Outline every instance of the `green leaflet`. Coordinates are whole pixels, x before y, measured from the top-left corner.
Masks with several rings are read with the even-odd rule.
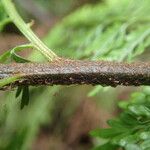
[[[18,98],[22,91],[23,87],[21,86],[19,86],[16,92],[16,93],[15,97]]]
[[[95,137],[98,137],[107,139],[111,144],[120,146],[126,150],[130,150],[134,149],[141,150],[148,150],[150,147],[149,143],[150,137],[150,131],[149,133],[150,125],[150,92],[149,94],[150,87],[146,87],[140,92],[136,92],[131,95],[131,100],[123,107],[124,111],[116,118],[118,119],[109,120],[107,124],[111,127],[107,129],[98,129],[91,132],[90,134]]]
[[[106,129],[97,129],[90,132],[90,136],[91,135],[95,137],[108,138],[109,138],[113,137],[125,132],[126,131],[120,130],[119,130],[116,128],[108,128]]]
[[[16,97],[15,95],[16,98],[20,96],[22,93],[21,102],[20,108],[23,109],[25,105],[28,105],[29,103],[29,86],[24,86],[26,85],[22,86],[18,86],[18,88],[16,92]]]
[[[19,110],[18,106],[21,102],[19,100],[15,98],[15,92],[9,92],[9,96],[8,93],[6,98],[5,96],[6,105],[7,103],[6,108],[4,107],[5,108],[7,112],[6,117],[6,121],[5,123],[2,119],[2,126],[0,123],[0,130],[3,134],[3,136],[0,136],[0,148],[3,149],[28,149],[30,146],[30,141],[34,140],[36,134],[37,134],[39,127],[39,125],[43,124],[48,121],[50,116],[49,112],[54,106],[54,100],[55,96],[53,96],[57,91],[58,93],[59,87],[57,86],[52,86],[54,87],[42,88],[37,88],[35,89],[31,88],[31,92],[30,101],[31,102],[30,106],[26,107],[25,107],[21,110]],[[12,131],[16,131],[15,133],[13,132],[8,133],[8,130]],[[1,111],[0,115],[4,116]],[[7,137],[7,142],[6,140]]]
[[[32,48],[33,48],[32,44],[25,44],[27,45],[23,45],[17,46],[14,48],[10,50],[5,52],[4,54],[0,55],[0,63],[2,63],[7,62],[10,58],[14,60],[19,63],[31,62],[29,60],[25,59],[17,54],[15,53],[18,52],[19,52],[25,49]]]
[[[23,76],[19,75],[16,75],[11,77],[7,77],[5,78],[0,80],[0,88],[4,88],[5,86],[10,84],[11,87],[11,83],[16,82],[14,81],[21,80],[19,79]],[[22,90],[23,92],[21,102],[21,109],[25,106],[23,105],[27,105],[29,101],[29,91],[28,86],[25,86]],[[18,97],[21,92],[19,93],[18,91],[16,94]]]
[[[21,109],[23,109],[25,105],[28,105],[29,101],[29,87],[27,86],[23,86],[22,92],[21,105]]]
[[[57,25],[50,33],[45,40],[48,43],[49,47],[52,47],[62,55],[65,56],[72,57],[72,51],[74,55],[75,53],[75,57],[81,58],[102,59],[118,60],[120,55],[124,58],[127,53],[131,54],[136,52],[137,48],[141,43],[141,41],[145,42],[148,38],[149,32],[150,18],[148,14],[149,11],[147,5],[150,4],[149,0],[139,1],[135,0],[131,3],[127,0],[126,5],[122,2],[119,1],[116,5],[111,5],[112,3],[111,1],[107,1],[105,5],[87,6],[84,7],[71,14],[63,20],[61,24]]]
[[[7,51],[3,54],[0,57],[0,62],[3,63],[8,62],[9,59],[13,59],[14,60],[18,63],[25,63],[30,62],[29,60],[25,59],[17,54],[17,52],[21,51],[28,48],[33,48],[32,44],[27,44],[25,45],[21,45],[16,47],[11,50]],[[16,98],[20,96],[22,93],[21,102],[21,108],[22,110],[25,105],[28,105],[29,101],[29,86],[19,86],[17,91],[16,94]],[[4,86],[13,82],[17,80],[18,79],[20,79],[15,77],[11,77],[9,78],[8,78],[0,80],[0,87]]]
[[[147,107],[140,105],[141,106],[137,105],[133,104],[135,105],[131,105],[128,107],[129,111],[130,111],[135,115],[140,116],[138,115],[148,117],[150,116],[150,109]]]

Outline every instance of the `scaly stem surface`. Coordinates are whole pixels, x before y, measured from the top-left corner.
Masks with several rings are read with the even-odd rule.
[[[106,86],[107,85],[115,87],[115,86],[120,85],[129,86],[150,85],[150,64],[148,63],[141,62],[137,63],[129,63],[131,64],[125,63],[110,62],[102,61],[93,61],[67,60],[65,59],[60,61],[49,63],[26,63],[6,64],[0,64],[0,79],[3,79],[7,77],[11,77],[15,75],[22,75],[21,80],[14,83],[14,86],[27,85],[34,85],[32,86],[41,85],[64,85],[83,84],[102,85]]]

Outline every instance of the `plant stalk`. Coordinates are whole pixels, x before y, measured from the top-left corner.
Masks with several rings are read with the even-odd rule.
[[[141,62],[137,63],[130,63],[132,64],[124,63],[111,62],[101,61],[86,61],[72,60],[68,60],[64,59],[64,60],[48,63],[40,64],[32,63],[28,63],[4,64],[0,64],[0,79],[13,76],[18,74],[22,76],[21,80],[17,81],[13,84],[14,86],[25,85],[31,85],[35,86],[44,85],[63,85],[82,84],[101,85],[106,86],[112,86],[114,87],[118,85],[129,86],[150,85],[150,64]]]
[[[34,33],[31,29],[29,25],[27,24],[26,24],[17,11],[12,1],[10,0],[1,0],[6,12],[7,12],[7,13],[12,21],[22,33],[33,45],[36,49],[44,55],[47,59],[51,61],[59,59],[59,57],[43,43]]]

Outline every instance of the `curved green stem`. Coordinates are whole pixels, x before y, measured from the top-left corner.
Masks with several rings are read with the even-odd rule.
[[[13,75],[15,76],[7,77],[5,78],[0,80],[0,89],[4,86],[9,84],[18,80],[23,76],[21,75]]]
[[[59,59],[59,57],[51,50],[36,36],[31,29],[24,21],[18,13],[14,5],[11,0],[1,0],[6,12],[7,12],[7,13],[12,21],[24,35],[33,45],[37,50],[41,52],[44,56],[50,60],[50,61]]]

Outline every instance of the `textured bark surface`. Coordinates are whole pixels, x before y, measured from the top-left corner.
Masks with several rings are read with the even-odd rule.
[[[123,85],[128,86],[132,85],[136,86],[143,85],[150,85],[150,63],[141,63],[143,62],[127,64],[129,63],[121,63],[101,61],[87,61],[71,60],[67,60],[63,59],[61,60],[56,62],[46,63],[24,63],[4,64],[0,64],[0,79],[1,79],[15,75],[19,75],[19,74],[23,76],[20,80],[15,82],[13,85],[63,85],[80,84],[103,85],[103,86],[108,85],[112,86]]]

